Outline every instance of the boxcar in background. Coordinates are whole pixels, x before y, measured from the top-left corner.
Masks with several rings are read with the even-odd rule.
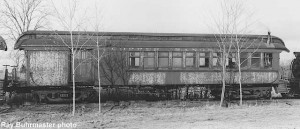
[[[78,89],[76,92],[77,100],[87,100],[96,94],[94,88],[98,86],[97,69],[101,69],[101,83],[104,91],[107,91],[107,99],[112,98],[112,93],[121,99],[140,96],[153,96],[166,98],[183,99],[188,98],[192,99],[211,98],[220,97],[220,92],[222,79],[220,59],[222,53],[219,47],[221,41],[225,41],[228,45],[230,35],[200,34],[147,33],[103,32],[72,32],[73,49],[76,50],[75,61],[75,81]],[[15,48],[25,52],[26,62],[21,70],[24,78],[18,87],[27,87],[39,100],[56,101],[68,100],[71,96],[71,92],[70,87],[73,81],[71,74],[72,69],[71,36],[69,32],[61,31],[29,31],[22,34],[16,43]],[[242,51],[241,58],[243,94],[247,97],[269,97],[272,87],[277,88],[280,79],[279,70],[279,54],[283,51],[289,51],[285,46],[284,42],[280,38],[269,35],[236,35],[240,42],[244,45]],[[239,98],[237,74],[237,54],[233,46],[226,62],[227,71],[226,82],[230,97]],[[102,56],[101,60],[101,64],[97,64],[97,53],[98,47]]]

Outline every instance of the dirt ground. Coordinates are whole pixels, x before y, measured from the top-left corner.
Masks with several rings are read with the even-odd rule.
[[[7,106],[1,106],[0,115],[0,128],[64,128],[68,129],[73,128],[77,128],[81,129],[88,128],[118,129],[122,128],[131,129],[248,129],[300,129],[300,100],[286,99],[281,99],[277,100],[247,100],[244,105],[240,107],[235,103],[231,103],[228,108],[223,108],[219,107],[219,101],[166,101],[152,102],[140,101],[122,102],[118,105],[112,102],[102,103],[102,113],[98,114],[98,103],[81,104],[77,104],[76,109],[76,114],[73,118],[71,114],[72,104],[58,104],[36,105],[23,106],[18,108],[8,109]]]

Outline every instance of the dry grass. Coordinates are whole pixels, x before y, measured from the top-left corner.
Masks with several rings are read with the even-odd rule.
[[[231,103],[228,108],[223,108],[219,107],[219,101],[169,101],[149,102],[141,101],[121,102],[117,107],[113,102],[103,104],[103,114],[98,114],[97,104],[77,104],[75,117],[70,116],[71,109],[71,105],[66,104],[54,105],[48,105],[28,106],[13,110],[10,112],[0,114],[0,120],[12,123],[18,122],[53,122],[51,123],[69,122],[76,123],[78,128],[126,128],[130,129],[134,128],[139,129],[165,128],[169,129],[178,128],[187,129],[185,128],[206,129],[217,129],[221,128],[236,129],[252,128],[256,129],[265,128],[276,128],[283,129],[288,128],[292,129],[300,127],[300,100],[253,100],[249,101],[246,101],[243,106],[239,106],[235,103]]]

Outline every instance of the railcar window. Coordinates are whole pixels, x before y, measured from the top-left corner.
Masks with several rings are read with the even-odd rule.
[[[255,68],[259,68],[260,67],[260,63],[261,53],[253,53],[251,59],[251,67]]]
[[[153,64],[155,64],[154,57],[155,59],[154,52],[144,52],[144,68],[154,68],[155,65]]]
[[[195,52],[187,52],[186,55],[186,67],[195,67],[195,62],[196,56]]]
[[[221,62],[220,57],[221,59],[221,53],[213,53],[213,62],[212,63],[214,67],[219,66],[221,66],[220,60]]]
[[[209,67],[209,55],[210,57],[209,52],[202,52],[200,53],[199,54],[199,67]]]
[[[161,68],[168,68],[169,64],[169,52],[158,52],[158,67]]]
[[[226,67],[231,68],[235,68],[236,66],[236,53],[230,53],[228,58],[226,60]]]
[[[140,52],[130,52],[130,53],[129,57],[130,55],[129,59],[130,67],[139,67],[140,65]]]
[[[269,68],[272,67],[272,53],[264,53],[264,66],[265,68]]]
[[[248,53],[240,53],[240,59],[241,67],[244,68],[242,67],[247,67],[248,63],[247,57],[248,59]]]
[[[172,59],[173,61],[172,66],[175,68],[181,68],[182,66],[183,55],[182,52],[173,52],[172,55]]]
[[[75,78],[76,82],[90,82],[88,81],[92,79],[92,74],[89,73],[93,70],[92,68],[91,51],[89,50],[78,50],[76,54],[75,53],[74,61],[76,68],[75,74]]]

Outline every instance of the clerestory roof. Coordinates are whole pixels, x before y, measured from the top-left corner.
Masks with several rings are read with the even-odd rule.
[[[215,48],[219,47],[220,43],[224,43],[228,44],[233,41],[238,41],[250,47],[246,48],[272,49],[276,49],[285,51],[289,52],[284,43],[281,39],[275,36],[263,35],[246,35],[236,34],[232,35],[228,34],[198,34],[176,33],[148,33],[126,32],[96,32],[72,31],[72,42],[71,40],[71,33],[67,31],[27,31],[22,34],[18,39],[15,45],[15,49],[20,49],[44,47],[44,48],[65,47],[71,46],[71,41],[75,47],[86,48],[93,48],[97,46],[97,40],[100,45],[105,46],[118,46],[130,48]]]

